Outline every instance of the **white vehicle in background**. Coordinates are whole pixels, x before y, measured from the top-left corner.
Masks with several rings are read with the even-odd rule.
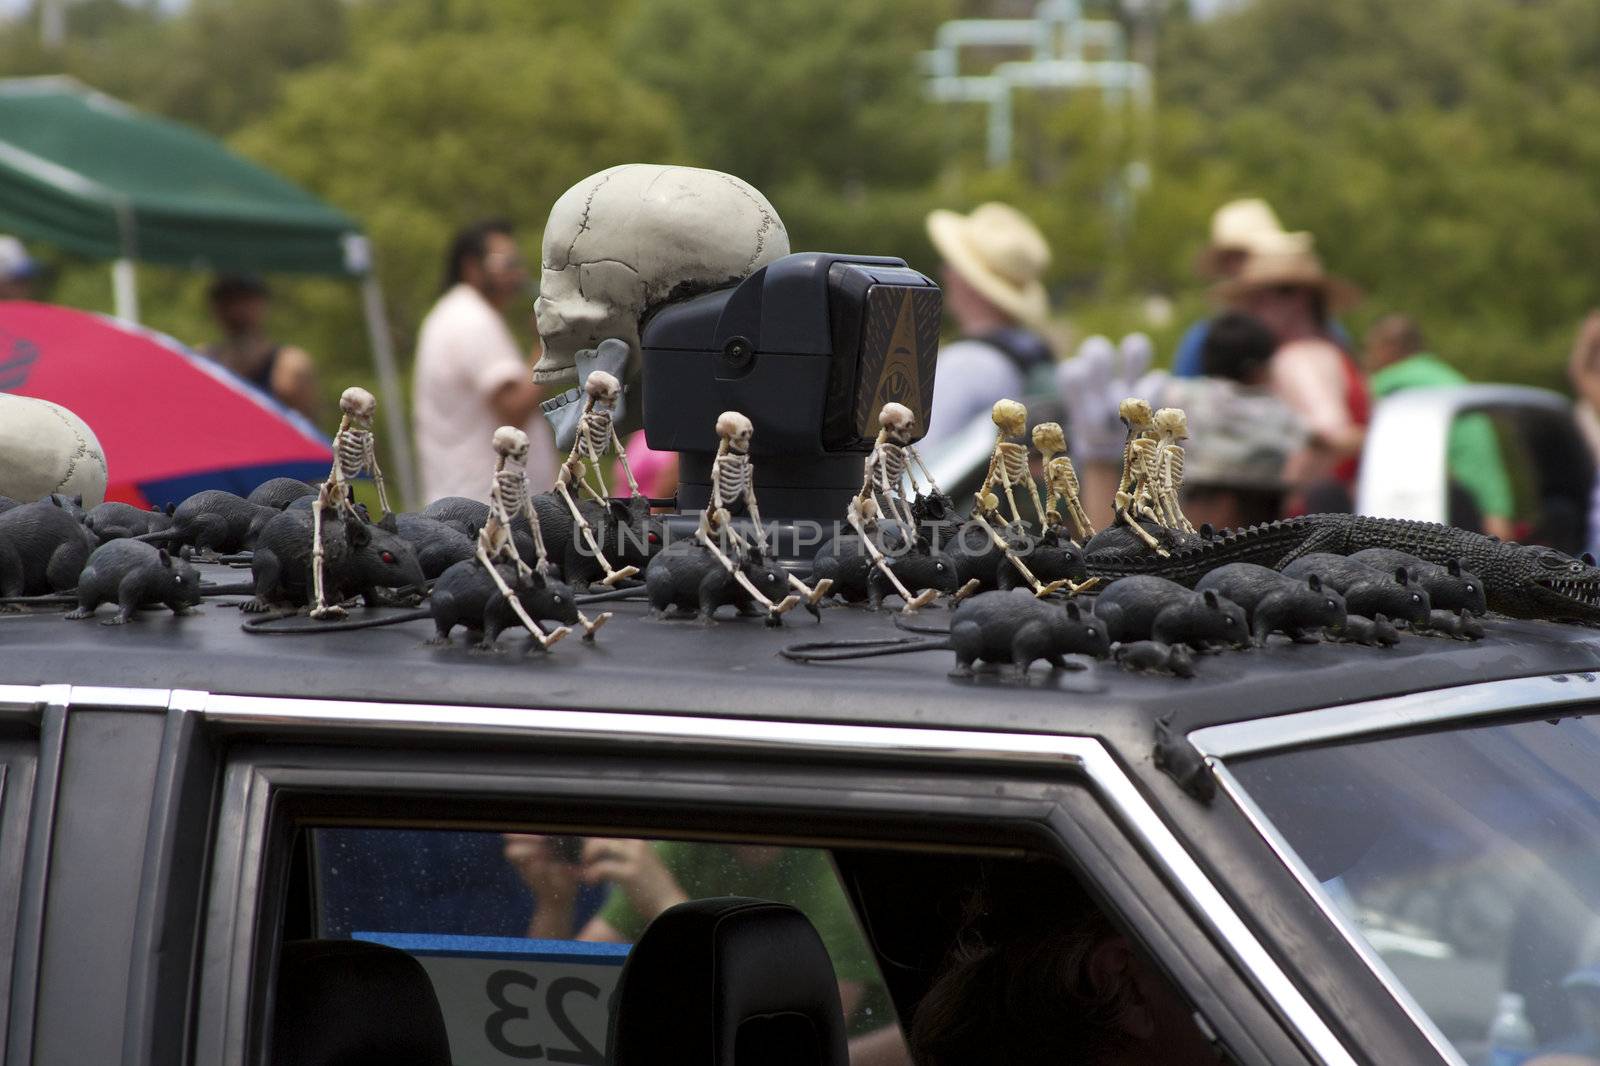
[[[1486,416],[1494,427],[1514,497],[1516,538],[1579,554],[1594,544],[1594,532],[1588,529],[1595,474],[1595,461],[1574,416],[1571,400],[1551,390],[1515,385],[1486,384],[1401,391],[1376,404],[1367,437],[1356,496],[1356,512],[1369,515],[1476,526],[1471,499],[1451,483],[1448,468],[1448,437],[1459,418]]]

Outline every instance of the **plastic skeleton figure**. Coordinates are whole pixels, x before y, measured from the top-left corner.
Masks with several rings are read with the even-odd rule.
[[[916,418],[905,405],[891,402],[880,411],[880,430],[872,451],[864,462],[863,485],[847,510],[847,521],[860,537],[873,565],[892,585],[904,602],[904,611],[909,614],[930,602],[939,594],[934,588],[913,595],[889,566],[876,541],[878,521],[884,510],[900,525],[906,537],[915,539],[917,525],[910,503],[901,492],[902,479],[910,472],[914,492],[920,490],[910,464],[914,462],[937,492],[937,487],[910,442]]]
[[[540,645],[547,649],[570,632],[565,626],[546,634],[527,613],[515,593],[505,582],[494,564],[503,561],[512,561],[521,580],[530,579],[534,572],[520,556],[512,535],[512,523],[519,514],[526,516],[530,524],[536,557],[535,564],[541,578],[550,574],[550,568],[536,511],[531,505],[524,468],[529,445],[527,434],[513,427],[501,427],[494,433],[493,444],[497,459],[490,495],[489,514],[478,536],[476,555],[518,619]],[[580,614],[587,640],[607,619],[606,614],[592,624]]]
[[[1021,518],[1015,497],[1015,487],[1025,485],[1032,494],[1037,509],[1043,515],[1044,509],[1030,472],[1027,446],[1006,438],[1022,436],[1025,431],[1027,414],[1025,407],[1016,400],[1003,399],[995,403],[991,417],[999,432],[986,475],[976,494],[973,518],[985,526],[995,544],[1033,589],[1036,596],[1043,597],[1069,584],[1064,580],[1042,584],[993,525],[997,521],[1008,527],[1021,524]],[[1004,521],[999,509],[999,501],[993,490],[997,482],[1004,492],[1011,511],[1011,519]]]
[[[1064,434],[1059,423],[1048,422],[1038,425],[1033,432],[1033,441],[1042,458],[1043,473],[1047,495],[1040,518],[1042,526],[1047,530],[1058,528],[1064,519],[1070,523],[1073,537],[1081,545],[1096,533],[1081,503],[1079,483],[1073,464],[1067,455]]]
[[[608,493],[600,467],[601,457],[614,446],[621,461],[633,495],[640,494],[612,419],[614,405],[622,390],[614,375],[598,370],[590,374],[584,385],[584,407],[578,421],[572,449],[559,471],[555,488],[567,505],[577,529],[606,573],[603,584],[610,586],[638,574],[638,567],[629,566],[614,570],[570,491],[575,482],[580,496],[605,504],[608,500]]]
[[[916,424],[915,414],[903,404],[891,401],[880,410],[880,431],[865,464],[866,481],[871,485],[870,491],[877,499],[881,511],[886,510],[889,517],[901,523],[909,533],[915,530],[916,522],[910,498],[902,491],[904,479],[909,478],[912,497],[921,494],[922,487],[916,476],[919,470],[934,494],[940,494],[940,489],[911,441]]]
[[[1156,510],[1161,514],[1163,525],[1190,533],[1197,531],[1182,512],[1180,495],[1184,474],[1184,462],[1185,450],[1181,443],[1188,435],[1186,416],[1183,410],[1176,408],[1163,408],[1156,412],[1153,420],[1158,436],[1154,460],[1156,479]]]
[[[313,618],[340,618],[346,614],[340,605],[326,603],[323,572],[324,552],[322,534],[323,510],[329,509],[342,516],[362,520],[350,499],[350,482],[369,472],[376,484],[382,513],[390,513],[381,470],[377,462],[372,427],[377,402],[370,392],[358,387],[349,387],[340,397],[341,421],[332,443],[334,460],[329,476],[321,485],[313,509],[313,548],[312,557],[313,601],[310,613]]]
[[[753,486],[753,469],[748,452],[754,425],[740,412],[726,411],[719,416],[715,427],[721,439],[711,472],[711,497],[701,515],[695,539],[711,551],[721,564],[752,597],[774,615],[785,613],[799,603],[799,597],[791,595],[776,605],[758,589],[730,555],[748,556],[752,546],[732,526],[728,506],[742,500],[760,535],[763,528]],[[798,587],[813,605],[822,595],[790,575],[791,584]]]
[[[1143,541],[1160,555],[1167,556],[1168,552],[1142,524],[1140,519],[1147,518],[1159,525],[1164,524],[1154,505],[1154,493],[1158,475],[1155,467],[1156,433],[1153,414],[1148,403],[1142,399],[1130,397],[1121,401],[1119,415],[1127,429],[1122,473],[1115,499],[1116,521],[1125,524]]]

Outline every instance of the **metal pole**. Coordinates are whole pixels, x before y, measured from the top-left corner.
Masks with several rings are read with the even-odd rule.
[[[118,258],[112,264],[112,280],[115,318],[135,324],[139,323],[139,313],[137,283],[134,260],[128,258]]]
[[[401,507],[420,506],[421,502],[412,439],[393,347],[393,339],[388,327],[382,291],[375,273],[369,272],[362,279],[361,286],[363,305],[373,355],[392,457],[396,466],[402,496]]]

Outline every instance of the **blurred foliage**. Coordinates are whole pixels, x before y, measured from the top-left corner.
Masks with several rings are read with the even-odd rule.
[[[927,209],[1006,198],[1036,217],[1056,250],[1049,283],[1076,331],[1146,329],[1151,294],[1170,298],[1178,314],[1154,333],[1163,345],[1207,304],[1191,268],[1214,207],[1233,196],[1264,195],[1292,228],[1313,230],[1328,264],[1370,294],[1347,324],[1355,333],[1380,312],[1403,309],[1419,317],[1441,351],[1478,377],[1558,384],[1571,329],[1597,296],[1592,254],[1600,239],[1600,6],[1589,0],[1255,0],[1232,13],[1196,23],[1173,1],[1155,31],[1158,108],[1150,115],[1088,93],[1018,94],[1013,165],[996,171],[983,162],[983,107],[934,105],[923,96],[918,56],[946,17],[1025,16],[1030,0],[363,0],[199,0],[177,17],[109,0],[74,3],[68,46],[45,51],[27,21],[0,30],[0,70],[12,74],[64,71],[134,103],[204,127],[363,220],[372,236],[402,359],[436,290],[449,233],[472,218],[503,213],[517,223],[531,257],[549,204],[576,179],[615,162],[662,159],[729,170],[761,187],[785,217],[794,246],[901,255],[930,272],[937,267],[921,225]],[[357,296],[348,284],[282,280],[274,326],[322,360],[330,393],[368,373]],[[200,278],[144,268],[141,294],[148,321],[194,341],[207,335]],[[82,306],[109,306],[104,266],[60,259],[56,297]],[[1104,0],[1089,9],[1112,16],[1124,5]],[[529,336],[526,305],[512,324]]]

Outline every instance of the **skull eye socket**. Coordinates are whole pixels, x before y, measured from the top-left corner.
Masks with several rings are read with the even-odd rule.
[[[388,551],[383,551],[380,555],[381,560],[386,564],[392,564],[396,561],[394,555]]]

